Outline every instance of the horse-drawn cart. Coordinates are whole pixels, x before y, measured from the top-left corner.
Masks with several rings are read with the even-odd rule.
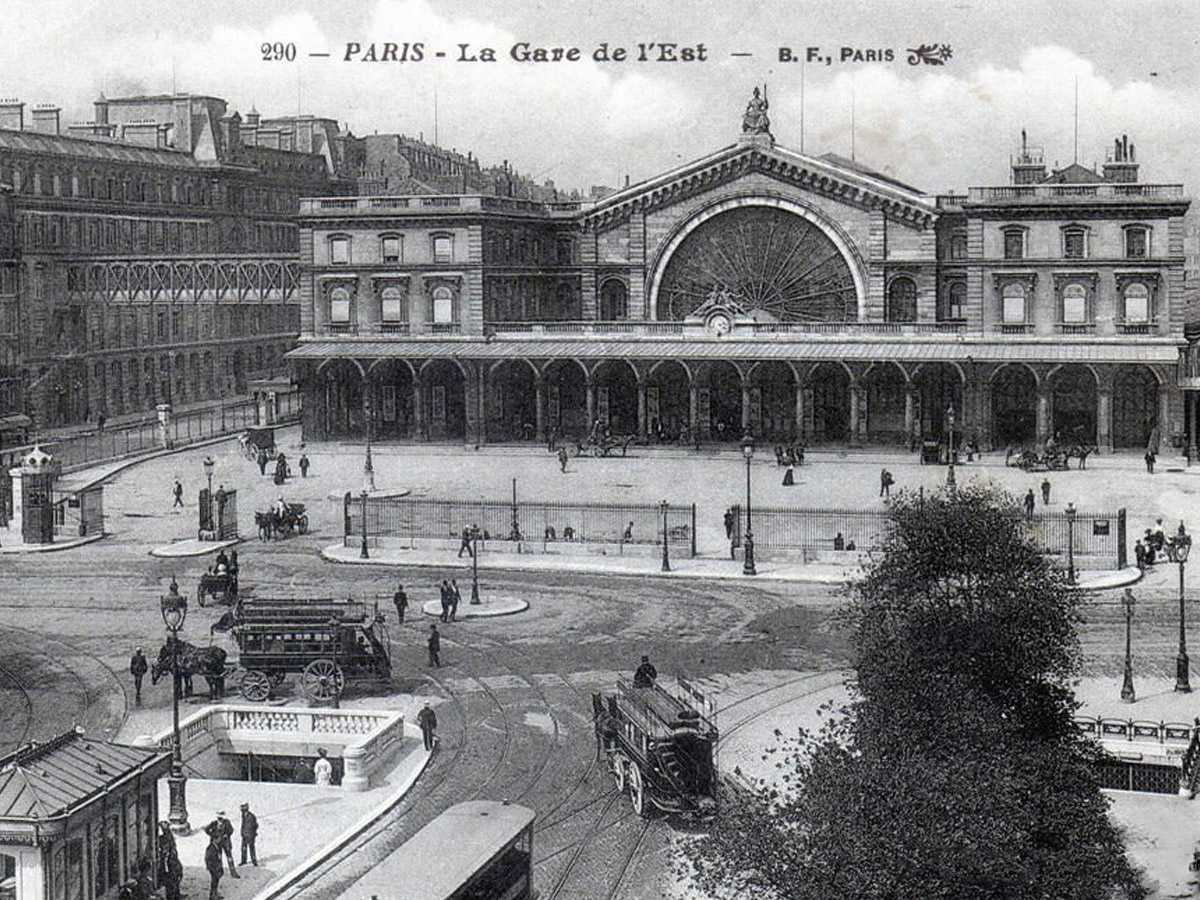
[[[302,535],[308,533],[309,521],[304,503],[284,503],[282,513],[274,506],[265,511],[255,511],[255,521],[260,540],[266,541],[296,534]]]
[[[243,452],[249,460],[256,460],[260,452],[264,452],[268,459],[274,459],[277,454],[275,440],[274,429],[269,427],[257,427],[248,429],[241,439]]]
[[[248,701],[263,701],[291,674],[299,674],[301,688],[309,699],[316,702],[327,702],[341,695],[348,679],[373,678],[385,683],[391,676],[388,635],[378,611],[359,602],[328,599],[292,599],[246,598],[239,604],[232,630],[239,652],[238,666],[243,671],[239,690]]]
[[[202,607],[206,606],[206,598],[209,602],[230,605],[236,603],[238,596],[238,588],[237,575],[227,572],[217,574],[206,572],[201,574],[197,590],[197,602]]]
[[[629,445],[635,441],[637,436],[632,434],[619,436],[606,434],[598,435],[587,436],[581,440],[568,438],[562,442],[570,456],[575,457],[583,456],[606,457],[611,455],[615,456],[618,450],[622,457],[626,456]]]

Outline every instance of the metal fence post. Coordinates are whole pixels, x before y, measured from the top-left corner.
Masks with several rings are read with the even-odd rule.
[[[691,506],[691,557],[695,559],[697,552],[696,528],[697,526],[697,514],[696,505],[694,502]]]
[[[1117,516],[1117,565],[1118,569],[1124,569],[1127,565],[1127,513],[1126,508],[1119,508]]]

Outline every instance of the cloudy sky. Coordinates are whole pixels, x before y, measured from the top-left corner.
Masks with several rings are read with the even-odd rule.
[[[6,0],[0,27],[0,94],[33,103],[57,102],[68,121],[88,120],[95,97],[178,90],[219,95],[244,112],[253,104],[265,115],[305,112],[336,117],[357,133],[399,131],[432,139],[435,127],[441,144],[475,152],[487,164],[509,159],[521,172],[571,188],[638,180],[733,142],[752,86],[768,84],[773,132],[780,142],[799,150],[803,84],[805,152],[851,154],[851,107],[857,158],[932,193],[1007,180],[1007,160],[1024,127],[1051,164],[1072,162],[1075,94],[1078,85],[1078,159],[1086,165],[1102,161],[1115,136],[1126,132],[1137,147],[1144,179],[1200,185],[1200,5],[1188,0],[1081,0],[1048,4],[1042,0],[908,0],[785,2],[662,0],[338,0],[155,0]],[[595,62],[591,54],[603,42],[636,53],[638,43],[704,44],[707,60],[691,62]],[[347,44],[422,43],[424,60],[401,63],[344,62]],[[579,47],[581,62],[517,63],[508,53],[519,40],[546,47]],[[943,66],[909,65],[907,49],[924,44],[951,47],[952,56]],[[496,49],[495,63],[457,61],[460,43]],[[840,61],[842,49],[892,51],[892,62]],[[263,61],[262,46],[277,43],[296,46],[296,61]],[[811,46],[834,61],[779,63],[780,46],[802,57]]]

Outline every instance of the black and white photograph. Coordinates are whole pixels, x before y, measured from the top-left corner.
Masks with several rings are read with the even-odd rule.
[[[1200,718],[1187,645],[1200,649],[1190,550],[1200,517],[1200,54],[1200,9],[1180,0],[607,1],[470,0],[9,0],[0,14],[0,737],[0,900],[1165,900],[1200,896]]]

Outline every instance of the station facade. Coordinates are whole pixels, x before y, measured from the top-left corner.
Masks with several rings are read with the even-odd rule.
[[[1184,216],[1189,204],[1181,184],[1141,184],[1133,146],[1118,139],[1100,172],[1076,165],[1048,172],[1040,152],[1024,144],[1011,161],[1011,184],[933,197],[849,159],[804,155],[775,144],[758,98],[749,105],[739,141],[701,159],[595,201],[541,202],[475,194],[360,196],[302,200],[300,220],[301,343],[290,355],[303,395],[306,439],[359,438],[487,442],[586,434],[597,420],[617,434],[690,443],[740,439],[748,431],[758,440],[900,445],[944,437],[952,409],[956,431],[988,448],[1076,439],[1107,449],[1145,447],[1156,427],[1165,444],[1190,432],[1176,370],[1184,340]]]

